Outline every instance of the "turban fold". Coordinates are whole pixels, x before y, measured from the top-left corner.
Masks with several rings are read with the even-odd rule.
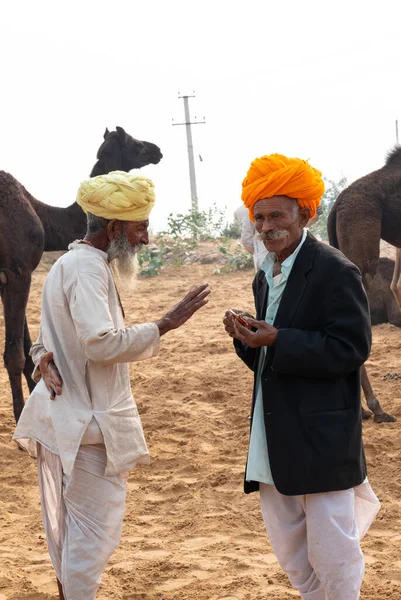
[[[253,207],[257,201],[279,195],[286,196],[296,199],[300,207],[310,207],[310,218],[314,217],[324,192],[324,184],[321,172],[314,168],[306,161],[296,158],[291,158],[278,154],[272,154],[260,158],[256,158],[252,163],[242,184],[242,199],[249,212],[249,216],[254,222]]]
[[[102,175],[85,180],[80,185],[76,200],[86,214],[88,213],[111,220],[115,219],[125,221],[143,221],[147,220],[155,201],[154,185],[151,180],[140,175],[127,173],[123,171],[113,171],[106,175]]]

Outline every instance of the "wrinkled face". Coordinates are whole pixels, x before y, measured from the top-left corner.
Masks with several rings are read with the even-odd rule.
[[[254,209],[255,226],[267,250],[274,253],[279,254],[288,249],[298,242],[302,235],[302,231],[309,219],[310,212],[308,208],[300,208],[295,200],[284,196],[274,196],[274,197],[260,200],[255,204]]]
[[[149,220],[144,221],[134,222],[127,222],[123,223],[123,231],[125,231],[128,240],[132,247],[136,247],[138,251],[144,245],[149,245],[149,234],[148,230],[149,224]]]
[[[135,278],[138,270],[138,266],[137,255],[143,246],[149,244],[149,235],[148,231],[149,221],[133,222],[115,221],[110,222],[108,228],[109,245],[107,251],[109,260],[118,280],[122,283],[123,287],[129,287]]]

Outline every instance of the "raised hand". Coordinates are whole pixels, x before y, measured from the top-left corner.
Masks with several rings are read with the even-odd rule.
[[[178,328],[191,318],[191,316],[208,302],[208,298],[210,291],[208,284],[201,285],[191,289],[186,296],[171,309],[166,314],[163,318],[156,322],[160,331],[160,335],[162,335],[173,329]]]
[[[61,395],[63,382],[57,367],[53,360],[53,352],[49,352],[41,358],[39,365],[39,369],[42,377],[47,388],[50,393],[50,399],[53,400],[55,399],[56,395]]]

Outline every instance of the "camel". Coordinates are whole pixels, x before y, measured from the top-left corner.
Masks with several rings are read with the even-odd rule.
[[[401,328],[401,311],[391,288],[395,264],[394,260],[386,258],[380,258],[377,272],[368,291],[368,297],[369,301],[372,325],[377,325],[383,323],[388,323]]]
[[[84,236],[86,229],[86,216],[76,202],[66,208],[57,208],[38,201],[10,174],[0,170],[0,293],[4,308],[5,330],[5,340],[4,363],[8,372],[12,393],[14,417],[17,422],[24,406],[22,383],[22,373],[25,376],[29,390],[33,390],[32,374],[34,366],[29,353],[31,342],[26,316],[26,310],[32,274],[38,265],[44,251],[58,251],[67,250],[69,243]],[[127,171],[150,164],[156,164],[163,158],[160,149],[154,144],[134,139],[121,128],[117,126],[116,131],[105,131],[104,140],[97,153],[97,161],[92,170],[91,177],[115,170]]]
[[[357,180],[340,193],[330,212],[327,225],[330,244],[339,249],[360,269],[364,286],[368,294],[378,268],[381,238],[397,248],[397,252],[393,278],[391,288],[401,309],[401,147],[397,146],[387,155],[385,166]],[[384,412],[375,396],[367,375],[366,368],[362,366],[361,373],[362,386],[368,407],[373,413],[375,422],[394,422],[396,418]],[[363,409],[363,418],[369,418],[372,412]]]

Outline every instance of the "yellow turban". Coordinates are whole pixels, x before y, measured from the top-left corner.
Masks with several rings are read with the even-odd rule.
[[[113,171],[108,174],[91,178],[82,182],[79,188],[76,201],[80,205],[84,212],[111,220],[115,219],[125,221],[143,221],[147,220],[155,201],[154,183],[141,175],[128,173],[121,171]]]
[[[242,199],[249,212],[250,219],[254,222],[253,207],[257,201],[279,195],[287,196],[296,199],[300,207],[310,207],[310,218],[314,217],[324,192],[324,184],[321,172],[309,165],[307,161],[296,158],[291,158],[278,154],[272,154],[260,158],[256,158],[252,163],[242,184]]]

